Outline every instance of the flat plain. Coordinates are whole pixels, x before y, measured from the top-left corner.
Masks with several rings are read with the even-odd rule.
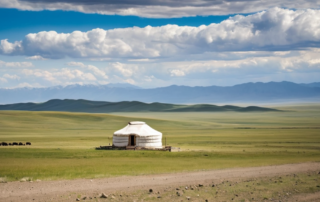
[[[186,200],[197,201],[261,201],[265,200],[278,201],[317,201],[320,197],[319,173],[320,151],[320,104],[295,105],[274,107],[283,111],[246,113],[240,112],[160,112],[100,114],[56,112],[0,111],[0,142],[31,142],[32,146],[0,146],[0,183],[2,194],[0,201],[73,201],[77,199],[85,199],[95,201],[171,201],[182,201]],[[126,126],[129,121],[144,121],[155,129],[163,133],[163,144],[180,148],[180,152],[146,151],[119,151],[95,150],[96,146],[112,144],[112,136],[113,132]],[[99,198],[102,191],[108,194],[109,198]],[[153,179],[164,179],[167,183],[156,183]],[[140,178],[148,181],[142,181],[138,187],[136,183]],[[204,177],[179,177],[185,176],[198,175]],[[270,166],[283,165],[285,169]],[[203,189],[196,183],[204,183]],[[151,188],[156,189],[151,193],[147,192]],[[170,184],[166,179],[171,176]],[[227,174],[219,176],[221,172]]]
[[[1,146],[0,158],[1,160],[0,177],[8,181],[15,181],[23,179],[40,180],[74,179],[79,178],[96,178],[129,175],[139,175],[207,170],[229,168],[260,166],[307,162],[320,160],[320,105],[316,104],[302,105],[276,108],[285,111],[277,112],[250,113],[232,112],[216,112],[212,113],[196,112],[188,113],[188,112],[137,113],[100,114],[55,112],[0,111],[0,142],[31,142],[32,146]],[[163,133],[163,144],[181,148],[179,152],[143,151],[117,151],[97,150],[93,149],[98,146],[112,144],[112,136],[113,132],[126,126],[129,121],[144,121],[152,127]]]

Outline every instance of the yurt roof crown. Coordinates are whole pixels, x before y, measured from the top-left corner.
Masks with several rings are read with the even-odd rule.
[[[136,121],[132,121],[127,124],[132,125],[143,125],[147,123],[144,122]]]

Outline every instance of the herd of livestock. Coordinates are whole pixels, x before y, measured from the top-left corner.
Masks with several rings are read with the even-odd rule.
[[[23,142],[14,142],[10,143],[4,142],[0,142],[0,146],[16,146],[14,145],[20,146],[31,145],[31,142],[21,143]]]

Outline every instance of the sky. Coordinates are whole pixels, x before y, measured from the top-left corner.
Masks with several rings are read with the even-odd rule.
[[[320,2],[315,0],[189,0],[182,1],[174,0],[134,0],[10,0],[0,0],[0,88],[40,87],[61,86],[77,84],[84,85],[88,84],[101,85],[112,83],[127,83],[146,88],[152,88],[173,85],[202,86],[229,86],[249,82],[289,81],[299,83],[320,82]]]

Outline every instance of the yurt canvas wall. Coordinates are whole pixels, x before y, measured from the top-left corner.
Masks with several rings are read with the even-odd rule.
[[[153,129],[145,123],[143,122],[129,122],[129,124],[124,128],[120,130],[115,132],[113,136],[113,146],[117,147],[136,146],[150,148],[162,148],[162,133]]]

